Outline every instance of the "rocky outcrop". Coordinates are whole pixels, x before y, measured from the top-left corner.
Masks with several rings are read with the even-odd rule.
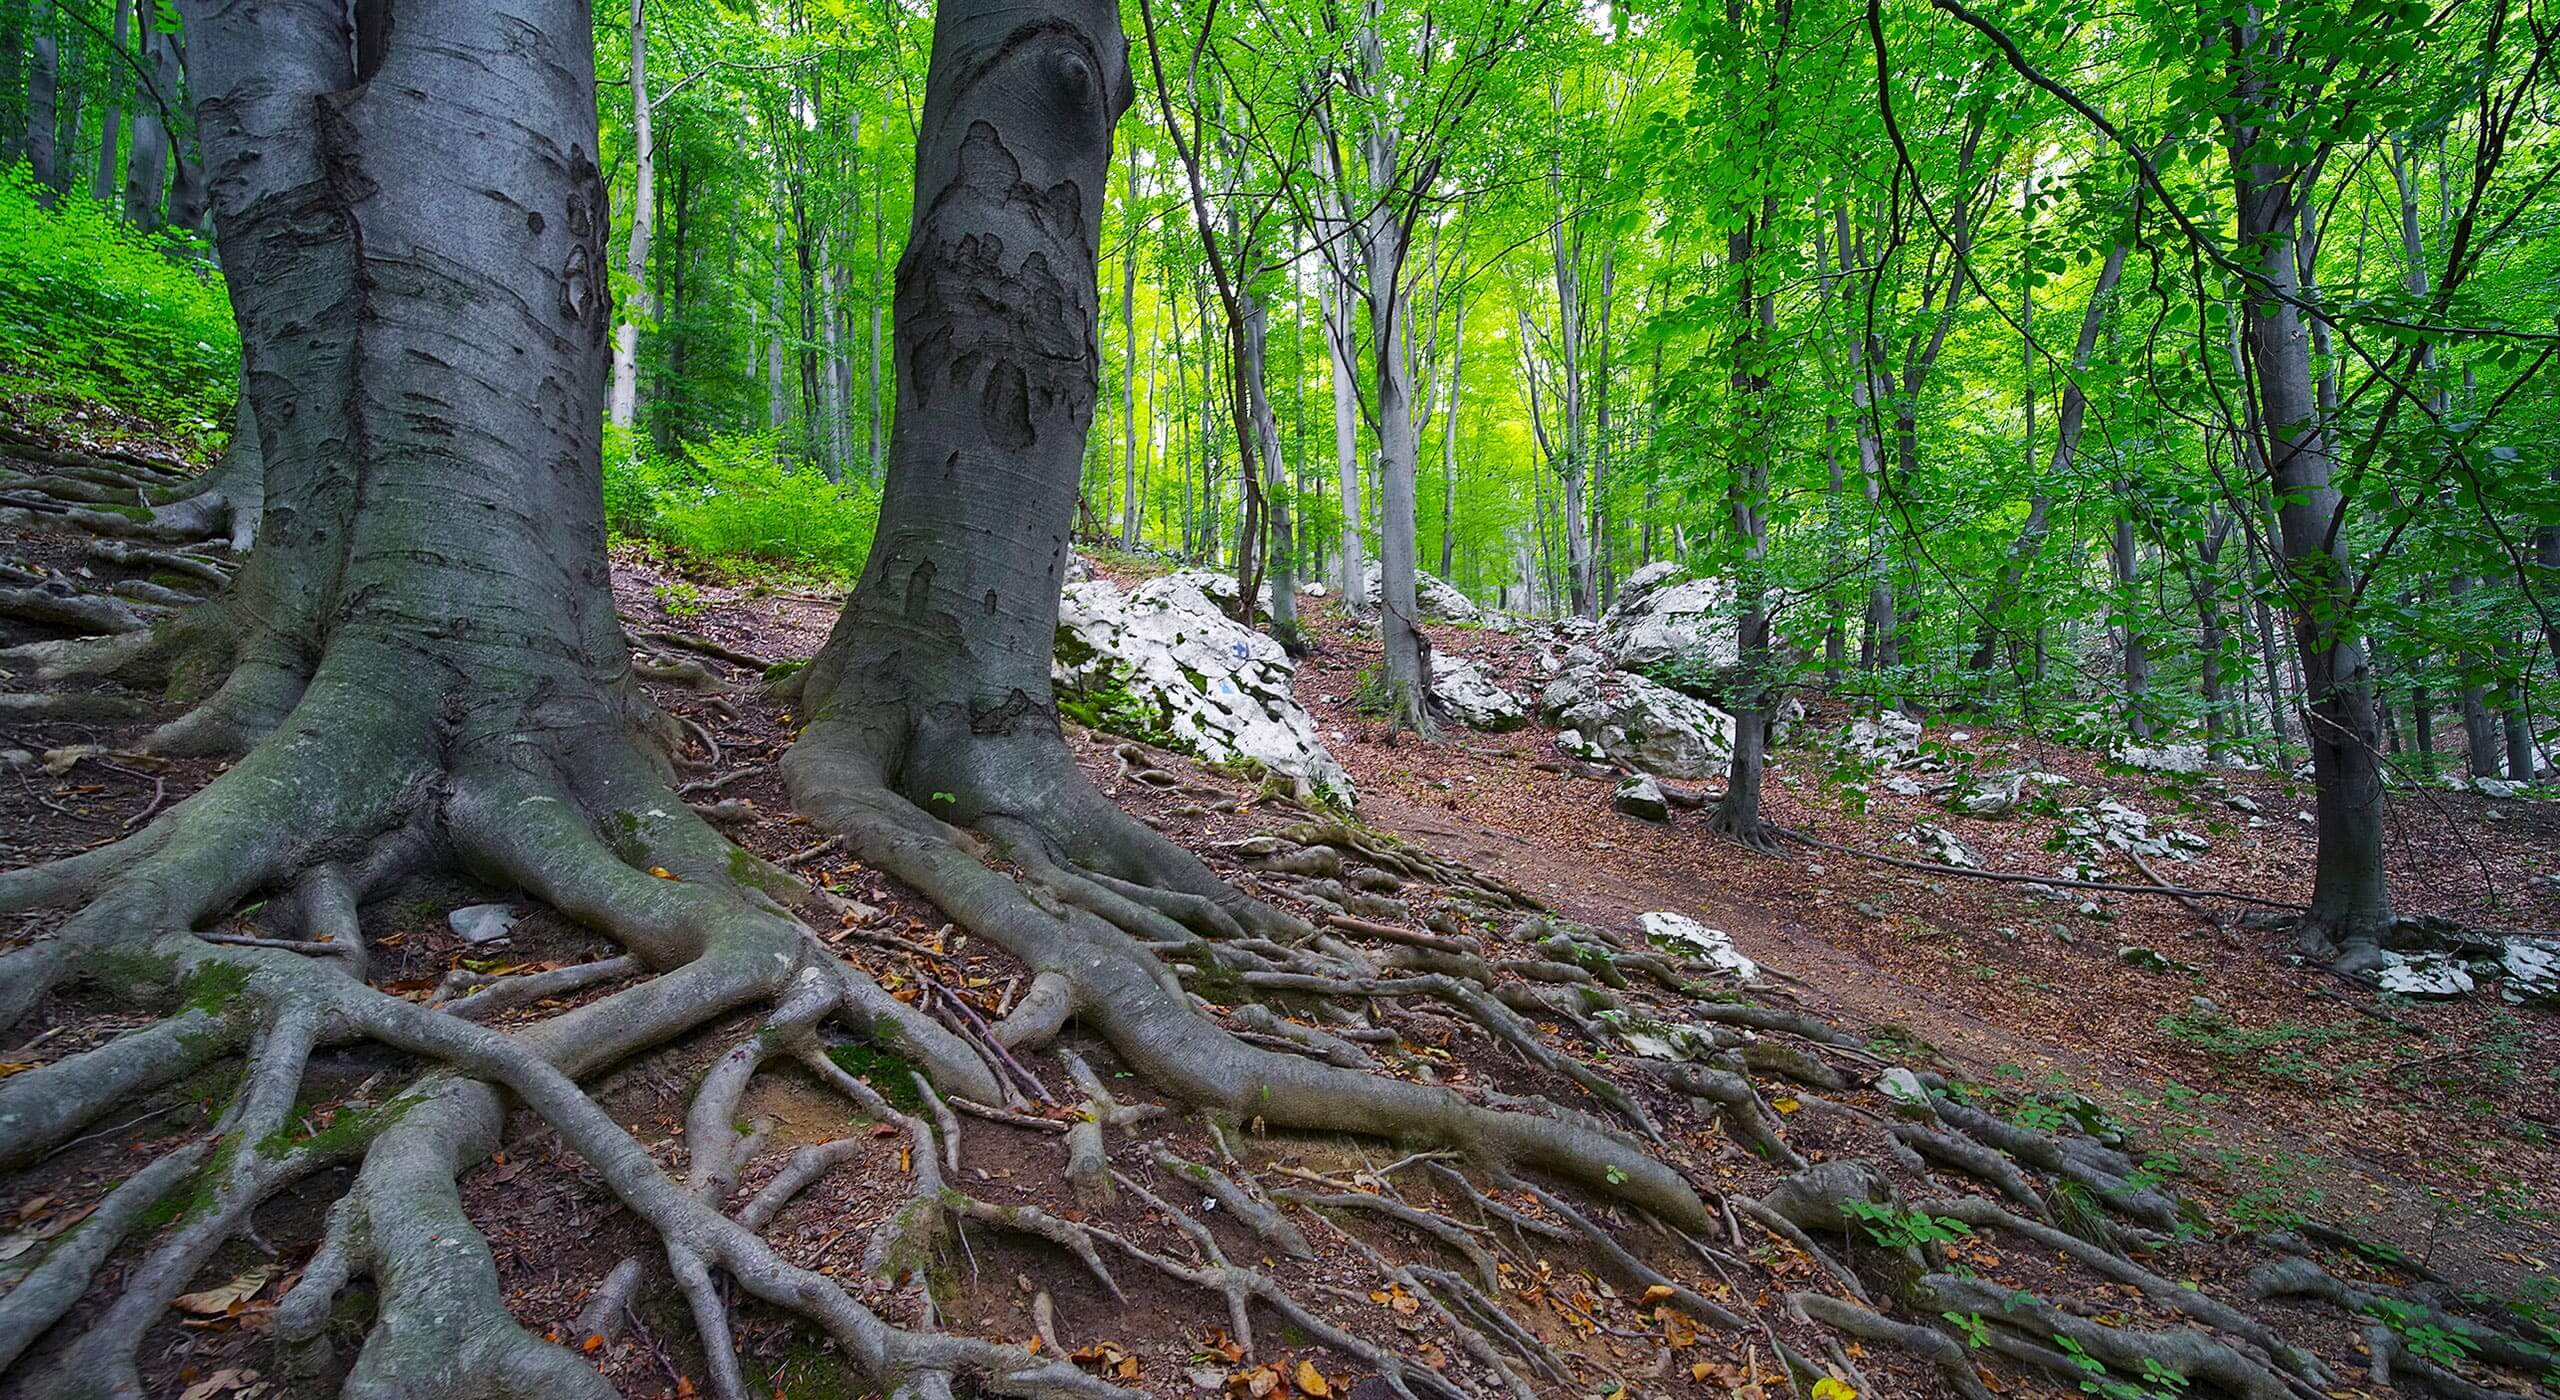
[[[1551,681],[1540,698],[1540,714],[1546,721],[1572,732],[1572,743],[1560,735],[1559,747],[1579,757],[1595,757],[1668,778],[1696,780],[1723,776],[1729,767],[1734,739],[1733,718],[1714,707],[1633,674],[1589,665],[1570,666]]]
[[[1641,567],[1624,582],[1610,611],[1602,620],[1597,644],[1619,668],[1637,668],[1682,655],[1707,668],[1735,665],[1739,654],[1734,589],[1729,581],[1717,578],[1685,579],[1683,567],[1668,560]]]
[[[1147,581],[1126,592],[1101,577],[1068,584],[1062,589],[1053,679],[1061,711],[1094,727],[1180,749],[1212,762],[1251,762],[1290,780],[1302,796],[1322,796],[1348,804],[1354,797],[1349,776],[1320,742],[1313,719],[1292,697],[1294,665],[1277,642],[1236,622],[1207,589],[1222,576],[1192,570]],[[1234,579],[1224,578],[1226,597],[1234,596]]]
[[[1499,685],[1482,665],[1464,658],[1441,652],[1432,658],[1431,697],[1450,718],[1470,728],[1498,732],[1520,728],[1527,720],[1527,707],[1519,696]]]
[[[1453,585],[1426,572],[1416,571],[1417,601],[1427,621],[1478,623],[1485,620],[1484,610]],[[1367,606],[1373,609],[1381,605],[1382,577],[1379,564],[1372,559],[1365,565],[1364,592]]]

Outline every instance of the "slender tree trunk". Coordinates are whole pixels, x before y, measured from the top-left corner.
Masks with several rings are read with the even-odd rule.
[[[1122,519],[1121,548],[1134,551],[1139,538],[1140,500],[1138,468],[1141,425],[1138,417],[1136,361],[1138,330],[1134,317],[1139,215],[1136,159],[1126,159],[1124,215],[1130,229],[1122,254],[1121,318],[1124,337],[1123,349],[1126,441],[1125,502]]]
[[[2224,652],[2227,645],[2219,560],[2226,545],[2230,516],[2217,510],[2212,515],[2189,577],[2199,620],[2199,691],[2204,710],[2207,755],[2220,759],[2227,750],[2229,724],[2223,676]]]
[[[623,316],[616,327],[610,376],[609,421],[616,427],[629,428],[636,419],[638,319],[652,313],[645,287],[655,209],[655,158],[652,105],[647,79],[645,0],[630,0],[628,34],[635,186],[624,271],[634,290],[634,315]]]
[[[2151,671],[2149,651],[2139,614],[2142,583],[2138,545],[2130,514],[2121,514],[2116,518],[2110,555],[2116,587],[2114,610],[2122,653],[2122,672],[2125,695],[2125,720],[2128,733],[2136,740],[2149,740],[2151,732],[2148,691]],[[2132,482],[2119,480],[2116,487],[2121,498],[2130,499],[2134,488]]]
[[[1333,398],[1335,450],[1341,517],[1338,563],[1345,608],[1356,615],[1366,610],[1361,470],[1358,458],[1358,389],[1353,362],[1352,292],[1348,283],[1338,272],[1328,272],[1320,283]]]
[[[1594,606],[1596,612],[1605,612],[1613,599],[1615,581],[1610,546],[1612,523],[1608,505],[1611,480],[1612,418],[1611,379],[1613,370],[1611,328],[1615,281],[1615,239],[1604,244],[1601,263],[1596,364],[1593,371],[1594,433],[1591,452],[1592,470],[1591,537]]]
[[[834,233],[832,226],[818,237],[817,316],[820,328],[821,353],[819,375],[824,428],[819,437],[823,447],[821,466],[830,482],[840,482],[851,456],[849,375],[845,373],[845,351],[840,331],[839,272],[833,259]]]
[[[886,431],[883,386],[884,367],[883,340],[885,302],[880,282],[885,262],[885,182],[881,172],[886,163],[885,158],[874,163],[872,214],[873,247],[870,272],[869,351],[867,371],[869,440],[868,445],[869,479],[875,486],[884,480]]]
[[[2096,341],[2113,307],[2113,298],[2139,225],[2140,192],[2138,187],[2133,198],[2135,213],[2108,252],[2085,306],[2069,371],[2056,412],[2056,440],[2048,471],[2040,476],[2033,470],[2033,397],[2030,383],[2028,402],[2029,476],[2034,482],[2027,518],[2013,541],[1980,622],[1970,668],[1985,672],[1995,663],[1998,640],[2021,593],[2026,572],[2032,567],[2050,533],[2052,494],[2047,482],[2067,483],[2085,426],[2087,399],[2084,383],[2090,372]],[[2035,347],[2030,339],[2024,347],[2031,367]]]
[[[129,223],[146,232],[156,230],[161,223],[171,137],[161,115],[161,102],[173,99],[175,92],[175,59],[166,36],[154,27],[150,7],[137,7],[136,18],[141,65],[158,94],[159,101],[138,100],[134,103],[124,194],[125,217]]]
[[[1438,574],[1445,581],[1452,577],[1456,532],[1458,419],[1461,393],[1464,340],[1465,297],[1462,289],[1453,303],[1449,378],[1442,430],[1443,459],[1442,464],[1443,491]]]
[[[2456,652],[2453,659],[2463,678],[2457,693],[2458,708],[2465,734],[2467,772],[2474,777],[2498,777],[2502,771],[2499,729],[2488,706],[2486,686],[2477,678],[2486,667],[2487,657],[2467,648]],[[2448,580],[2448,590],[2454,611],[2460,613],[2474,584],[2467,575],[2456,573]]]
[[[768,307],[769,335],[765,348],[765,367],[768,405],[767,422],[778,437],[789,421],[790,406],[786,372],[786,336],[787,318],[786,247],[781,186],[777,177],[771,239],[772,275]]]
[[[2508,658],[2518,675],[2509,687],[2504,708],[2504,733],[2509,779],[2521,783],[2531,783],[2536,777],[2536,757],[2534,737],[2531,725],[2528,690],[2522,674],[2526,659],[2523,647],[2509,647]]]
[[[124,128],[124,111],[120,96],[127,88],[122,56],[129,44],[133,0],[117,0],[113,17],[112,41],[114,52],[105,61],[108,73],[107,92],[117,95],[109,100],[99,127],[100,149],[91,185],[91,198],[100,205],[111,203],[120,187],[120,154]]]
[[[28,12],[32,30],[26,78],[23,147],[42,202],[50,205],[60,163],[57,157],[56,104],[59,87],[59,41],[52,31],[54,17],[52,0],[36,0]]]
[[[2296,246],[2303,209],[2308,206],[2307,171],[2241,159],[2273,138],[2260,84],[2275,39],[2246,21],[2234,44],[2240,130],[2232,138],[2240,240],[2258,276],[2244,297],[2243,335],[2255,370],[2264,449],[2277,499],[2283,584],[2300,657],[2315,779],[2317,848],[2311,906],[2301,928],[2305,951],[2341,950],[2356,964],[2372,959],[2393,912],[2384,857],[2383,796],[2372,680],[2353,614],[2355,582],[2338,518],[2346,508],[2332,479],[2328,424],[2321,414],[2305,328],[2292,300],[2300,291]]]
[[[1268,392],[1267,344],[1269,312],[1266,296],[1258,283],[1248,283],[1242,298],[1243,322],[1239,336],[1241,351],[1235,373],[1249,399],[1252,426],[1263,484],[1262,495],[1269,537],[1266,561],[1274,629],[1293,642],[1299,627],[1296,606],[1295,537],[1276,419]],[[1240,588],[1249,588],[1252,580],[1240,577]]]
[[[25,67],[30,38],[31,7],[12,5],[0,7],[0,169],[11,167],[25,154],[27,74]]]
[[[1582,370],[1581,336],[1583,323],[1580,225],[1567,208],[1559,150],[1551,164],[1550,185],[1557,216],[1549,229],[1551,265],[1558,304],[1557,346],[1561,362],[1554,393],[1563,419],[1557,460],[1562,484],[1563,523],[1573,612],[1580,617],[1597,616],[1590,543],[1586,517],[1586,461],[1585,394]]]

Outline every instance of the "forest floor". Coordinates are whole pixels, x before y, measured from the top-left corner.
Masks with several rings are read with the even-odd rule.
[[[2028,1107],[2109,1117],[2204,1212],[2208,1239],[2325,1218],[2404,1251],[2422,1268],[2549,1305],[2560,1264],[2560,1020],[2483,994],[2458,1002],[2380,1004],[2368,988],[2289,961],[2280,933],[2214,928],[2168,899],[2116,898],[2103,920],[1987,882],[1902,870],[1824,849],[1761,857],[1707,835],[1695,811],[1659,826],[1610,811],[1610,786],[1559,765],[1550,730],[1451,734],[1435,745],[1385,733],[1346,703],[1377,643],[1327,606],[1297,688],[1360,790],[1360,822],[1521,889],[1573,921],[1628,931],[1642,911],[1679,911],[1725,931],[1773,976],[1764,1000],[1813,1012],[1866,1037],[1866,1047]],[[1290,1333],[1241,1360],[1212,1302],[1133,1267],[1116,1301],[1046,1247],[972,1230],[934,1288],[946,1328],[1027,1341],[1050,1301],[1055,1335],[1084,1365],[1163,1395],[1313,1393],[1358,1368]],[[720,698],[662,684],[652,694],[714,737],[732,838],[863,906],[830,940],[897,993],[932,980],[993,1012],[1018,991],[1019,965],[957,933],[913,893],[828,851],[789,811],[775,764],[797,726],[742,673]],[[500,1153],[462,1179],[517,1319],[572,1346],[581,1301],[618,1261],[658,1247],[591,1170],[523,1115]],[[1543,1339],[1573,1359],[1576,1393],[1718,1395],[1786,1394],[1758,1338],[1704,1338],[1541,1245],[1501,1264]],[[2109,766],[2090,753],[1984,727],[1931,722],[1933,739],[1963,728],[1974,751],[2070,777],[2079,802],[2105,792],[2208,838],[2208,851],[2159,871],[2180,884],[2290,894],[2308,885],[2307,795],[2278,777],[2228,773],[2224,791]],[[2394,803],[2393,882],[2408,907],[2502,928],[2560,927],[2560,807],[2430,792]],[[280,1399],[330,1388],[273,1373],[261,1318],[292,1279],[344,1177],[321,1173],[260,1212],[255,1244],[237,1244],[145,1350],[155,1394]],[[7,864],[36,861],[108,840],[213,778],[216,763],[140,761],[120,750],[142,726],[18,724],[5,743],[33,754],[99,744],[57,772],[18,763],[0,782]],[[494,949],[463,944],[444,912],[510,893],[449,881],[376,903],[365,914],[377,981],[422,998],[456,967],[509,976],[609,955],[598,936],[539,911]],[[0,1183],[0,1267],[78,1222],[113,1177],[201,1122],[225,1086],[209,1071]],[[1074,747],[1104,791],[1241,882],[1235,844],[1306,818],[1241,781],[1078,730]],[[810,656],[836,620],[838,599],[674,575],[660,559],[617,556],[616,599],[629,623],[677,628],[774,661]],[[1821,750],[1799,743],[1776,753],[1768,804],[1775,820],[1841,845],[1881,849],[1916,820],[1949,825],[1995,869],[2056,869],[2047,817],[1970,820],[1879,789],[1862,812],[1842,800]],[[907,1199],[903,1144],[881,1123],[878,1154],[824,1180],[778,1219],[775,1247],[894,1315],[901,1282],[861,1276],[862,1240]],[[595,1095],[680,1174],[684,1107],[703,1068],[754,1026],[744,1017],[604,1077]],[[644,1291],[627,1333],[594,1345],[592,1360],[628,1395],[693,1394],[700,1354],[671,1288]],[[1047,1131],[971,1121],[960,1185],[1081,1220]],[[1290,1272],[1324,1313],[1384,1319],[1436,1365],[1451,1361],[1400,1288],[1377,1288],[1345,1235]],[[91,989],[58,994],[0,1045],[0,1074],[58,1059],[148,1019]],[[828,1348],[783,1317],[741,1304],[740,1346],[773,1394],[851,1395]],[[759,1075],[740,1111],[772,1150],[842,1136],[845,1104],[804,1074]],[[1453,1034],[1411,1048],[1398,1073],[1553,1090],[1482,1037]],[[315,1060],[314,1126],[380,1094],[399,1057],[359,1048]],[[1534,695],[1539,648],[1499,631],[1449,626],[1433,639]],[[1294,1139],[1263,1165],[1334,1179],[1373,1170],[1394,1151]],[[2363,1347],[2354,1317],[2277,1304],[2289,1334],[2347,1372]],[[1772,1100],[1809,1159],[1857,1149],[1819,1098]],[[1881,1396],[1937,1394],[1927,1368],[1891,1348],[1850,1348]],[[1812,1260],[1762,1248],[1764,1274],[1718,1288],[1770,1314],[1773,1290],[1811,1286]],[[5,530],[0,555],[42,567],[102,569],[59,533]],[[1975,1262],[2020,1289],[2044,1283],[2051,1263],[1966,1246]],[[2216,1291],[2236,1290],[2250,1254],[2186,1264]],[[1766,1165],[1726,1150],[1716,1172],[1757,1188],[1775,1179]],[[1185,1157],[1211,1160],[1205,1135],[1185,1121],[1165,1129]],[[1165,1249],[1179,1236],[1152,1214],[1124,1228]],[[1666,1126],[1688,1141],[1713,1132],[1666,1109]],[[2121,946],[2155,950],[2166,972],[2127,962]],[[2013,1374],[2004,1394],[2063,1393]],[[1802,736],[1842,723],[1818,702]],[[1870,1121],[1872,1093],[1831,1096]],[[2331,1395],[2372,1395],[2355,1369]],[[2257,825],[2224,803],[2228,793],[2257,803]],[[42,936],[32,917],[0,938]],[[1056,1059],[1032,1067],[1064,1088]]]

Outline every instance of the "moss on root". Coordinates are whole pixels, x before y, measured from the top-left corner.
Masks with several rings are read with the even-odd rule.
[[[914,1085],[915,1064],[891,1051],[865,1042],[850,1042],[826,1047],[827,1057],[844,1071],[870,1085],[892,1107],[911,1113],[922,1109],[922,1099]]]

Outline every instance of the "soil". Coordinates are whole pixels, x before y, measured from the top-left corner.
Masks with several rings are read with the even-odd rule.
[[[2560,1021],[2484,994],[2453,1003],[2403,1003],[2289,958],[2282,933],[2208,924],[2172,900],[2115,896],[2093,917],[2008,887],[1803,848],[1764,857],[1710,836],[1694,810],[1657,825],[1612,812],[1609,785],[1560,762],[1547,728],[1423,741],[1387,732],[1347,703],[1378,644],[1330,604],[1314,609],[1297,691],[1360,789],[1359,821],[1533,895],[1563,919],[1630,932],[1642,911],[1680,911],[1726,931],[1773,975],[1760,999],[1809,1010],[2015,1110],[2087,1098],[2202,1207],[2179,1276],[2233,1298],[2256,1252],[2244,1232],[2326,1218],[2454,1278],[2547,1299],[2559,1259]],[[1306,1381],[1371,1400],[1360,1365],[1257,1313],[1261,1346],[1243,1356],[1216,1301],[1125,1263],[1115,1299],[1058,1250],[972,1227],[926,1269],[941,1327],[1026,1342],[1042,1294],[1078,1363],[1158,1395],[1290,1394]],[[1771,1344],[1821,1336],[1780,1316],[1776,1293],[1819,1284],[1814,1260],[1754,1235],[1748,1274],[1718,1277],[1674,1241],[1605,1209],[1649,1263],[1770,1321],[1763,1337],[1700,1330],[1591,1272],[1578,1253],[1516,1233],[1500,1241],[1505,1301],[1573,1367],[1572,1394],[1757,1396],[1787,1393]],[[513,1315],[572,1348],[585,1296],[625,1256],[653,1259],[630,1326],[590,1358],[626,1395],[692,1395],[704,1372],[690,1322],[645,1232],[533,1117],[519,1112],[500,1153],[464,1176],[464,1203],[493,1248]],[[747,667],[713,662],[721,695],[656,684],[652,695],[718,743],[689,757],[749,814],[729,835],[857,907],[818,910],[839,950],[903,998],[931,983],[994,1017],[1023,990],[1022,966],[959,933],[914,892],[829,850],[790,810],[775,765],[796,727]],[[2277,776],[2225,773],[2218,788],[2122,770],[2085,751],[1971,723],[1931,722],[1930,731],[1995,768],[2023,765],[2068,776],[2073,803],[2109,793],[2210,841],[2193,861],[2153,863],[2178,884],[2290,895],[2308,884],[2307,794]],[[794,1201],[768,1233],[785,1257],[834,1277],[886,1316],[917,1323],[915,1280],[866,1274],[865,1238],[908,1199],[904,1137],[860,1118],[800,1069],[760,1075],[738,1128],[765,1135],[735,1199],[745,1201],[800,1145],[859,1135],[877,1146]],[[144,1351],[153,1392],[210,1400],[332,1394],[368,1314],[349,1303],[334,1362],[293,1376],[276,1368],[263,1317],[295,1276],[344,1177],[322,1174],[270,1203],[198,1283],[252,1282],[236,1306],[172,1314]],[[2560,807],[2427,792],[2394,800],[2393,883],[2408,909],[2501,928],[2560,927]],[[1232,1259],[1266,1264],[1314,1311],[1368,1335],[1393,1337],[1483,1394],[1492,1386],[1340,1230],[1408,1259],[1432,1253],[1430,1239],[1365,1218],[1306,1224],[1315,1259],[1285,1259],[1139,1150],[1154,1141],[1195,1162],[1218,1159],[1204,1127],[1169,1117],[1110,1139],[1123,1172],[1207,1221]],[[142,725],[22,725],[5,743],[34,753],[100,746],[59,773],[21,765],[0,781],[0,860],[25,864],[95,845],[211,780],[220,764],[145,761],[120,752]],[[1821,702],[1771,764],[1770,817],[1829,842],[1876,851],[1923,819],[1955,829],[1991,869],[2054,871],[2049,815],[1975,821],[1881,789],[1857,811],[1811,738],[1844,722]],[[1290,902],[1234,858],[1235,843],[1311,816],[1245,780],[1079,729],[1070,742],[1103,790],[1243,885]],[[114,1178],[208,1123],[228,1084],[211,1072],[136,1104],[135,1114],[0,1182],[0,1266],[76,1223]],[[506,976],[607,955],[601,937],[538,911],[496,948],[463,944],[443,915],[513,894],[444,878],[375,903],[365,921],[379,979],[421,999],[457,966]],[[677,577],[659,559],[621,554],[614,589],[627,623],[696,634],[771,662],[807,658],[834,624],[838,599]],[[1105,1224],[1155,1251],[1191,1257],[1174,1222],[1129,1195],[1095,1213],[1068,1190],[1052,1133],[968,1118],[958,1184],[987,1200]],[[680,1176],[685,1102],[701,1070],[755,1027],[747,1015],[600,1077],[596,1096]],[[1389,1069],[1461,1088],[1584,1098],[1467,1025],[1418,1011],[1403,1017]],[[758,1394],[862,1394],[805,1325],[741,1303],[738,1341]],[[90,988],[71,988],[8,1032],[0,1074],[76,1053],[150,1018]],[[1392,1144],[1258,1134],[1238,1146],[1266,1183],[1377,1172],[1403,1155]],[[1633,1075],[1626,1082],[1728,1190],[1760,1191],[1779,1176],[1687,1101]],[[312,1126],[384,1095],[408,1066],[362,1046],[323,1054],[315,1067]],[[2340,1396],[2368,1396],[2354,1318],[2280,1303],[2262,1311],[2338,1370]],[[1862,1150],[1856,1119],[1883,1102],[1859,1088],[1788,1110],[1787,1138],[1809,1157]],[[1442,626],[1432,641],[1534,694],[1540,648],[1495,630]],[[2067,1292],[2055,1258],[1967,1240],[1958,1253],[2005,1287]],[[1939,1395],[1941,1380],[1893,1348],[1845,1348],[1874,1395]],[[1115,1083],[1109,1047],[1074,1033],[1027,1063],[1064,1100],[1068,1049]],[[39,531],[0,538],[4,557],[72,564],[61,537]],[[1478,910],[1408,887],[1411,915],[1454,917],[1501,944]],[[846,1061],[893,1099],[908,1092],[900,1064]],[[57,914],[0,925],[0,944],[40,935]],[[2063,1393],[2004,1372],[2004,1395]],[[2176,971],[2145,970],[2122,947],[2153,949]],[[1466,1213],[1426,1184],[1405,1199]],[[105,1302],[99,1289],[62,1331],[67,1338]],[[2261,807],[2254,825],[2225,801],[2236,793]],[[1567,1028],[1540,1029],[1590,1055]],[[1824,1241],[1851,1259],[1871,1245]]]

